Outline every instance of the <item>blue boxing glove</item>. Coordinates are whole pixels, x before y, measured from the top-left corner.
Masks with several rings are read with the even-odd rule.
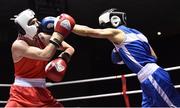
[[[121,57],[115,48],[114,48],[111,53],[111,59],[112,63],[117,64],[124,64],[124,62],[123,62]]]
[[[44,18],[41,20],[41,26],[40,24],[41,30],[41,32],[48,33],[46,34],[52,35],[52,34],[54,31],[54,22],[56,18],[56,17],[49,16]]]

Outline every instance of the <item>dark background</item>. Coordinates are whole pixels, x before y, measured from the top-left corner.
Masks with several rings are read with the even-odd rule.
[[[29,8],[35,11],[38,18],[41,19],[46,16],[56,16],[63,12],[67,13],[74,17],[78,24],[84,24],[94,28],[98,27],[98,16],[103,11],[110,8],[117,8],[127,13],[128,19],[128,25],[141,31],[147,36],[158,57],[158,64],[164,68],[176,66],[180,64],[179,50],[180,42],[180,11],[179,0],[149,0],[151,1],[143,0],[112,0],[110,3],[110,0],[0,0],[1,7],[0,8],[0,26],[0,84],[9,84],[13,83],[14,78],[13,73],[13,65],[11,55],[11,50],[10,50],[12,42],[16,39],[17,33],[13,21],[10,21],[9,19],[23,10]],[[103,39],[99,39],[87,38],[79,37],[72,33],[66,40],[69,43],[74,47],[76,51],[72,58],[68,68],[67,73],[63,81],[68,81],[84,79],[103,77],[111,76],[115,75],[128,74],[132,72],[124,65],[120,66],[114,65],[111,62],[110,56],[113,45],[108,41]],[[120,78],[115,80],[111,80],[87,83],[70,85],[58,86],[51,87],[49,88],[54,96],[59,99],[64,98],[93,95],[108,93],[121,92],[121,82]],[[105,106],[114,107],[121,107],[125,106],[124,101],[122,96],[116,96],[110,97],[93,99],[73,101],[62,102],[66,108],[67,106],[80,107],[87,106],[90,107],[97,106],[101,107]],[[127,78],[127,86],[128,90],[136,90],[140,89],[138,81],[136,77]],[[136,94],[134,95],[129,95],[131,106],[141,106],[141,94]],[[4,101],[8,99],[9,94],[9,87],[0,87],[0,101]],[[179,70],[169,72],[172,78],[173,83],[176,85],[180,83],[179,77],[180,75]],[[161,35],[157,35],[157,32],[161,32]],[[0,104],[0,106],[4,106],[4,104]]]

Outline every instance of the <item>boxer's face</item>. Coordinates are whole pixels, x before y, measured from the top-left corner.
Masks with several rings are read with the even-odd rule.
[[[38,18],[34,18],[30,20],[29,20],[28,24],[29,26],[34,25],[36,26],[38,30],[36,36],[33,37],[36,37],[39,32],[40,22],[36,19]]]
[[[38,27],[39,25],[39,20],[38,22],[37,18],[35,18],[31,19],[28,23],[29,27],[30,25],[34,25]]]

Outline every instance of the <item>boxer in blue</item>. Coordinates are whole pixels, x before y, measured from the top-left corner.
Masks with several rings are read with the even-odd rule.
[[[119,64],[123,63],[127,65],[127,66],[132,72],[137,74],[142,90],[142,107],[180,107],[180,96],[178,92],[174,87],[172,83],[168,73],[162,68],[156,64],[157,59],[156,55],[148,42],[147,38],[139,31],[138,30],[127,27],[126,18],[126,13],[118,11],[117,9],[109,9],[102,13],[99,18],[99,24],[103,27],[105,28],[101,29],[96,29],[83,25],[78,25],[77,23],[73,29],[73,33],[74,33],[80,36],[96,38],[104,38],[109,40],[114,46],[115,47],[112,52],[112,59],[113,63]]]

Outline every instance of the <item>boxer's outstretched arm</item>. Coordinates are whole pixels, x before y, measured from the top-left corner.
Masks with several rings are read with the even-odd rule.
[[[112,29],[95,29],[84,25],[80,25],[76,24],[73,29],[73,33],[74,33],[81,36],[87,36],[95,38],[108,38],[106,37],[111,36],[115,34],[116,32]]]
[[[75,24],[74,28],[73,28],[72,32],[80,36],[82,36],[86,37],[86,36],[94,38],[104,38],[116,43],[120,44],[124,39],[124,32],[120,30],[112,28],[101,29],[97,29],[89,27],[88,26]]]

